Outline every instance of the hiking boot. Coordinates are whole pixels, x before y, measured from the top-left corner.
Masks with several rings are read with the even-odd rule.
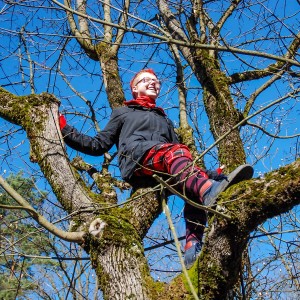
[[[251,165],[247,164],[244,164],[235,169],[235,170],[228,175],[227,174],[227,178],[222,180],[223,181],[217,181],[211,180],[212,184],[210,188],[205,193],[202,198],[203,204],[207,206],[211,206],[215,204],[219,194],[226,190],[227,188],[244,180],[248,180],[252,178],[254,171]]]
[[[191,240],[189,241],[188,241],[185,247],[184,263],[187,269],[190,269],[196,260],[200,253],[202,247],[202,243],[197,240]]]

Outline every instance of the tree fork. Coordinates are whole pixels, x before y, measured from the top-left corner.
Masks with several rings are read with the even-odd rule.
[[[300,203],[300,158],[295,162],[268,174],[263,179],[254,179],[242,182],[230,188],[220,196],[219,203],[227,209],[232,219],[228,221],[214,216],[210,221],[210,231],[207,235],[203,250],[197,264],[191,269],[191,276],[195,279],[194,283],[198,286],[199,292],[202,296],[202,299],[226,299],[226,295],[234,286],[239,279],[240,265],[242,260],[243,252],[247,245],[251,232],[268,219],[287,212]]]

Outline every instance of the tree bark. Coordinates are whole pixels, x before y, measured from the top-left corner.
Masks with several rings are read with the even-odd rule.
[[[43,173],[51,185],[55,194],[66,210],[70,213],[83,208],[91,207],[92,202],[88,195],[88,190],[79,177],[75,170],[71,166],[65,154],[63,142],[58,124],[58,106],[59,102],[54,96],[47,94],[25,96],[23,97],[17,97],[1,89],[0,100],[0,116],[15,124],[21,126],[26,132],[31,146],[30,157],[31,161],[39,164]]]
[[[203,89],[203,100],[210,124],[210,129],[215,140],[221,137],[240,121],[240,115],[234,106],[228,83],[228,80],[225,74],[221,69],[217,57],[217,50],[195,49],[189,47],[177,46],[193,71]],[[194,11],[189,19],[188,25],[189,33],[189,37],[185,34],[181,24],[172,13],[165,0],[158,0],[158,5],[165,24],[170,34],[174,39],[185,40],[188,44],[194,42],[198,42],[200,38],[197,33],[196,28],[196,15],[192,15],[198,11],[199,7]],[[230,134],[230,138],[223,139],[218,145],[218,156],[220,164],[228,167],[230,171],[246,161],[242,140],[237,129]],[[218,28],[215,29],[211,43],[213,46],[218,39]],[[201,39],[204,43],[205,39],[202,35]],[[207,36],[204,30],[203,35]]]
[[[293,163],[268,174],[264,178],[247,181],[241,183],[233,186],[223,193],[219,199],[219,204],[232,219],[228,221],[215,216],[210,221],[209,232],[206,237],[203,249],[197,263],[195,263],[189,273],[198,292],[200,299],[225,299],[230,291],[238,281],[243,253],[246,247],[252,231],[268,219],[286,212],[290,210],[295,206],[300,204],[300,158]],[[186,293],[183,289],[178,295],[178,299],[185,297]],[[184,279],[181,274],[177,281],[184,282]],[[171,290],[174,283],[171,284]]]
[[[106,223],[101,237],[87,236],[84,246],[89,253],[106,298],[111,299],[126,299],[129,295],[135,299],[157,299],[158,294],[165,290],[159,297],[163,299],[169,295],[171,299],[177,299],[166,292],[172,289],[172,284],[181,284],[180,297],[186,297],[187,293],[183,279],[178,278],[164,288],[161,284],[155,283],[151,277],[143,252],[142,240],[162,207],[156,195],[145,190],[135,194],[135,200],[119,208],[106,209],[97,202],[101,197],[88,192],[84,184],[71,168],[65,156],[64,149],[57,125],[57,112],[58,102],[53,96],[46,94],[23,97],[17,97],[2,89],[0,95],[0,116],[23,127],[26,131],[32,147],[32,159],[39,164],[57,196],[69,213],[87,206],[102,209],[95,215]],[[251,232],[260,224],[270,218],[290,210],[300,202],[300,159],[292,164],[271,173],[262,178],[244,182],[234,186],[221,195],[220,200],[231,217],[229,221],[215,217],[210,223],[210,231],[207,237],[203,251],[197,264],[189,271],[194,283],[202,299],[223,299],[238,280],[242,256]],[[82,213],[80,219],[81,223],[92,219],[92,215]]]
[[[160,200],[150,190],[145,194],[146,190],[139,191],[143,194],[136,193],[134,202],[130,202],[122,207],[105,209],[106,205],[105,198],[90,191],[84,183],[75,169],[71,167],[66,155],[63,142],[58,124],[58,106],[59,102],[54,96],[46,94],[17,97],[1,88],[0,93],[0,116],[13,123],[20,126],[26,131],[31,147],[31,160],[39,165],[57,197],[68,213],[79,212],[74,219],[78,228],[82,227],[87,233],[83,246],[90,255],[106,299],[127,299],[131,297],[135,299],[156,299],[149,294],[155,293],[148,288],[152,285],[155,292],[155,284],[150,275],[146,260],[143,253],[142,240],[148,230],[161,209]],[[96,216],[106,223],[100,236],[95,237],[88,233],[88,225]],[[89,214],[83,209],[90,208]],[[97,214],[97,209],[101,210]]]
[[[103,74],[103,78],[107,95],[111,108],[115,108],[123,105],[125,98],[121,81],[118,69],[118,63],[117,52],[111,48],[109,44],[105,42],[101,42],[96,47],[101,67]]]

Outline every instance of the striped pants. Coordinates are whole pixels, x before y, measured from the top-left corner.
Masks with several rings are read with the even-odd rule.
[[[153,175],[156,171],[165,173],[172,176],[171,184],[178,192],[186,196],[193,201],[200,204],[202,203],[202,197],[205,192],[211,186],[211,182],[208,178],[207,174],[200,168],[193,164],[193,158],[187,146],[180,144],[158,144],[146,152],[141,162],[140,168],[136,171],[136,175],[142,176],[145,175]],[[190,239],[195,238],[201,241],[203,234],[205,225],[207,220],[205,212],[186,203],[184,210],[184,216],[186,224],[186,237],[187,243]]]

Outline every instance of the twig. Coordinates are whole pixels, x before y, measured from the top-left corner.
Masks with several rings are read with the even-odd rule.
[[[199,300],[198,296],[193,286],[186,268],[184,264],[183,258],[181,253],[180,244],[180,243],[177,236],[174,225],[172,221],[171,215],[167,204],[164,196],[162,195],[163,200],[162,201],[163,211],[165,212],[170,228],[174,238],[177,251],[182,268],[182,270],[185,276],[190,289],[194,297],[194,299]],[[163,190],[162,193],[163,195]]]
[[[85,234],[85,232],[67,232],[60,229],[55,226],[36,211],[20,194],[16,191],[4,180],[2,176],[0,176],[0,184],[7,193],[22,206],[22,208],[26,210],[32,218],[36,221],[43,227],[53,234],[66,241],[73,242],[82,242]]]
[[[195,203],[185,196],[176,191],[173,187],[168,184],[158,176],[155,174],[154,173],[153,178],[154,178],[166,188],[174,194],[175,194],[180,197],[186,202],[191,205],[195,207],[206,211],[220,216],[230,221],[231,217],[216,210],[211,208],[210,207]]]

